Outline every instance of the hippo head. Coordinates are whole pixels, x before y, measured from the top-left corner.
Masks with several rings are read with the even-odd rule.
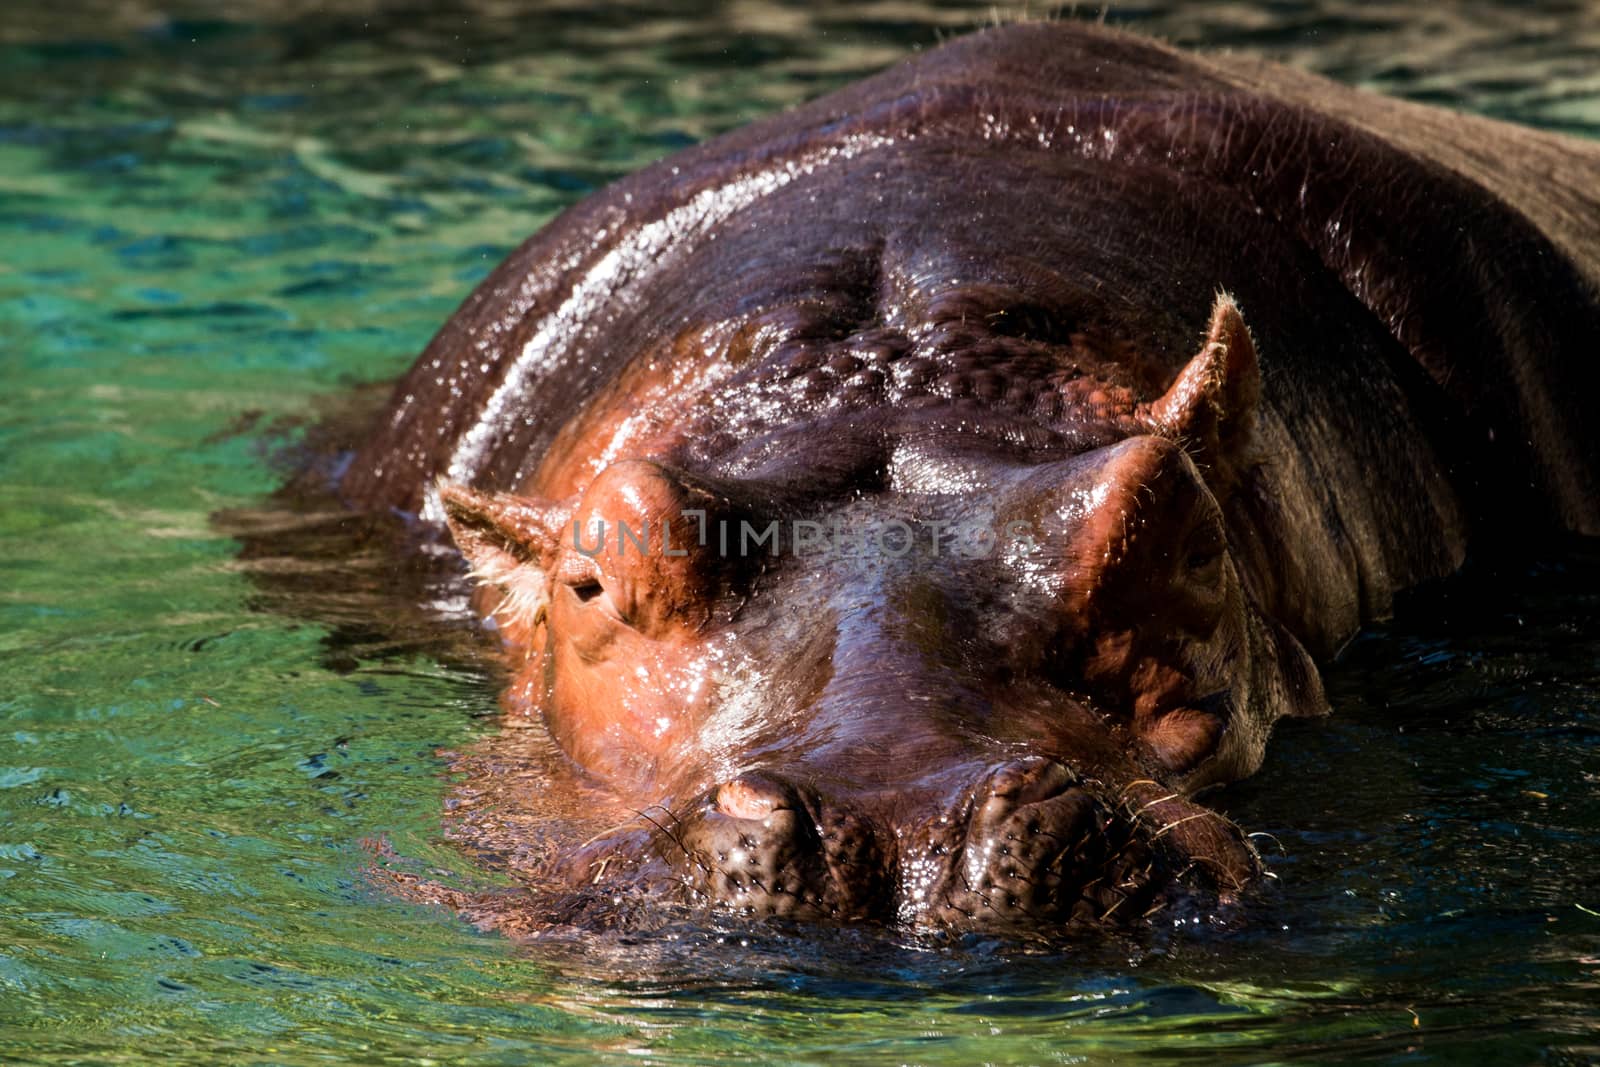
[[[646,852],[690,898],[751,914],[966,927],[1139,918],[1182,884],[1229,896],[1257,874],[1257,856],[1234,824],[1190,800],[1197,790],[1253,772],[1275,717],[1322,708],[1315,672],[1299,644],[1257,608],[1229,542],[1228,499],[1258,460],[1250,443],[1260,380],[1253,343],[1235,304],[1220,296],[1197,355],[1151,399],[1084,373],[1047,383],[1053,419],[1004,417],[980,395],[921,402],[884,396],[894,383],[941,370],[930,333],[893,345],[869,338],[763,357],[764,371],[715,382],[724,416],[750,432],[717,450],[660,438],[648,450],[622,432],[577,432],[524,493],[493,493],[442,483],[439,499],[513,655],[512,705],[542,712],[557,743],[583,771],[641,813],[635,827],[591,843],[573,861],[583,882],[606,871],[609,853]],[[844,386],[871,370],[878,350],[880,387],[875,403],[802,403],[759,424],[727,397],[810,380],[833,359]],[[996,365],[995,351],[965,339],[953,366]],[[649,416],[638,402],[589,423],[614,427]]]

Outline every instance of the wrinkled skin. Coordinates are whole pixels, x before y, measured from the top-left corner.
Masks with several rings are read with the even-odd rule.
[[[574,208],[513,254],[436,337],[341,480],[348,501],[448,523],[510,657],[509,711],[539,717],[591,790],[633,815],[547,862],[573,889],[598,898],[650,893],[747,914],[969,928],[1137,920],[1187,885],[1231,898],[1259,872],[1247,838],[1193,795],[1254,771],[1275,719],[1326,710],[1315,666],[1408,586],[1453,572],[1471,544],[1512,545],[1549,531],[1600,531],[1597,442],[1581,415],[1597,382],[1600,153],[1595,146],[1365,96],[1265,64],[1191,58],[1139,39],[1077,25],[1033,23],[965,38],[858,86],[661,162]],[[803,552],[790,536],[796,521],[910,533],[891,550]],[[778,543],[739,550],[738,530],[777,521]],[[617,541],[618,523],[649,532],[643,546]],[[947,531],[992,531],[980,544]]]

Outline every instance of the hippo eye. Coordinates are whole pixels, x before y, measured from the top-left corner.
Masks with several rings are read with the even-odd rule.
[[[1061,343],[1068,340],[1071,332],[1050,310],[1034,303],[1017,301],[1009,303],[1006,307],[985,316],[989,330],[995,334],[1046,343]]]
[[[632,626],[634,621],[623,609],[624,602],[617,598],[614,590],[608,590],[600,578],[592,575],[575,576],[566,583],[567,587],[583,607],[619,622]]]
[[[1197,575],[1212,569],[1216,566],[1226,550],[1226,537],[1214,524],[1208,523],[1190,536],[1183,567],[1191,574]]]

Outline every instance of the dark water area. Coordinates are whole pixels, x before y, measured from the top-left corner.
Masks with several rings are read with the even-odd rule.
[[[524,236],[586,192],[678,148],[824,91],[991,19],[991,4],[640,4],[6,0],[0,36],[0,1062],[521,1063],[1600,1062],[1600,551],[1581,545],[1469,573],[1408,597],[1397,619],[1359,638],[1327,672],[1334,717],[1280,726],[1262,773],[1214,798],[1258,838],[1274,878],[1240,908],[1125,937],[1047,944],[700,922],[634,940],[616,936],[521,946],[385,892],[369,872],[382,854],[455,884],[494,884],[444,836],[453,753],[477,750],[497,733],[493,660],[445,624],[442,637],[358,641],[271,605],[217,512],[258,507],[285,474],[276,457],[341,397],[398,375],[475,282]],[[1600,137],[1600,4],[1113,3],[1106,18],[1187,45],[1264,54],[1384,93]],[[309,568],[297,585],[311,598],[323,580]]]

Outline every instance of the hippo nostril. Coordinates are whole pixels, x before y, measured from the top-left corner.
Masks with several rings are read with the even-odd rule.
[[[909,867],[911,874],[933,873],[926,883],[911,887],[925,903],[920,919],[961,927],[975,923],[1055,922],[1081,918],[1098,919],[1115,903],[1101,898],[1120,891],[1123,843],[1107,831],[1107,809],[1089,793],[1085,780],[1061,762],[1035,755],[1001,764],[966,793],[957,818],[931,820],[916,843],[916,854],[930,858],[925,867]]]
[[[667,850],[671,860],[678,863],[687,884],[709,900],[745,914],[803,918],[859,919],[888,912],[893,858],[881,848],[874,826],[854,811],[775,774],[755,771],[730,779],[702,798],[699,808],[685,820],[680,851]]]
[[[717,790],[715,800],[717,811],[731,818],[746,820],[765,820],[779,810],[793,810],[796,801],[792,788],[765,776],[745,775],[722,784]]]
[[[1078,776],[1061,763],[1041,756],[1031,756],[1005,764],[990,775],[989,792],[992,797],[1000,798],[1017,806],[1037,803],[1059,795],[1078,782]]]

